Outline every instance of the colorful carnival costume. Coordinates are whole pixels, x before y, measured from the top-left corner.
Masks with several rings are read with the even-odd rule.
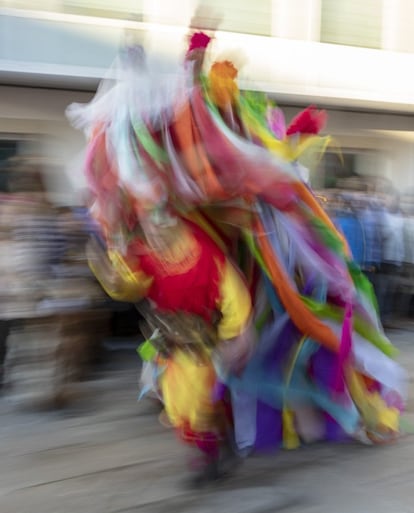
[[[113,297],[122,300],[137,301],[145,297],[151,302],[139,308],[147,320],[149,327],[162,332],[162,337],[153,337],[140,352],[145,357],[151,349],[155,352],[150,356],[156,360],[157,367],[162,369],[159,382],[162,400],[171,423],[178,431],[182,439],[200,448],[206,455],[214,460],[218,458],[221,441],[229,442],[228,432],[231,419],[225,403],[213,394],[218,379],[212,361],[212,356],[216,351],[233,370],[242,368],[250,351],[253,336],[248,338],[252,309],[250,294],[243,277],[223,251],[206,233],[193,223],[175,218],[173,226],[161,227],[158,223],[151,227],[156,230],[158,242],[164,231],[165,250],[155,251],[139,238],[131,241],[124,256],[112,253],[112,265],[116,271],[115,282],[98,261],[91,260],[91,265],[106,291]]]
[[[140,50],[124,54],[118,67],[119,79],[111,89],[103,87],[89,106],[71,108],[70,114],[76,125],[88,130],[89,141],[86,171],[95,201],[95,214],[105,232],[113,269],[125,279],[105,285],[113,296],[134,301],[146,295],[156,313],[200,319],[216,333],[197,344],[189,339],[183,348],[171,333],[165,345],[154,342],[152,353],[162,364],[159,384],[170,421],[185,434],[214,447],[229,425],[234,429],[234,439],[240,449],[294,448],[307,441],[352,437],[369,442],[381,442],[397,436],[406,393],[406,373],[392,360],[395,350],[382,330],[371,285],[353,261],[347,244],[316,199],[307,183],[308,172],[332,140],[319,134],[326,120],[325,114],[310,106],[286,126],[283,113],[263,94],[239,91],[236,81],[237,69],[228,61],[214,63],[207,75],[202,72],[203,57],[210,38],[199,32],[192,37],[185,65],[168,85],[148,68]],[[229,418],[223,413],[227,391],[231,398]],[[187,383],[191,383],[195,394],[189,394]],[[159,317],[160,327],[166,321]]]

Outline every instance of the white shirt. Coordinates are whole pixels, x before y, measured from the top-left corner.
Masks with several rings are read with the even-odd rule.
[[[404,217],[399,213],[384,212],[383,217],[383,224],[382,228],[383,240],[383,261],[399,265],[403,262],[405,256],[404,239]]]

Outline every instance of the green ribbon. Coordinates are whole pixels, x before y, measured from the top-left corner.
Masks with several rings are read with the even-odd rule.
[[[322,242],[329,248],[331,249],[338,255],[344,256],[343,251],[343,245],[342,241],[336,233],[325,222],[314,215],[310,214],[310,223]]]
[[[163,148],[157,144],[144,124],[139,125],[135,124],[134,126],[134,130],[139,141],[144,149],[152,158],[159,168],[163,168],[163,164],[167,164],[169,161],[167,152]]]
[[[370,342],[385,354],[390,357],[394,357],[398,354],[398,350],[391,344],[385,336],[372,326],[371,326],[363,320],[358,315],[354,315],[353,320],[353,328],[357,333]],[[341,323],[343,322],[344,314],[344,309],[333,305],[320,303],[308,297],[301,296],[302,300],[309,309],[317,316],[321,318],[326,318]]]
[[[151,340],[147,340],[141,344],[136,350],[139,355],[143,361],[150,361],[154,360],[157,354],[157,349],[152,345]]]

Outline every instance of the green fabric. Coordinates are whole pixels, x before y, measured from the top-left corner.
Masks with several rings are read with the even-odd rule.
[[[262,333],[261,332],[267,323],[268,320],[272,312],[272,311],[269,305],[262,313],[257,319],[255,325],[256,330],[258,333]]]
[[[143,343],[137,348],[137,352],[143,361],[151,361],[155,358],[157,354],[157,350],[156,349],[152,344],[150,340],[148,340]]]
[[[314,215],[310,215],[310,223],[316,234],[320,238],[321,242],[334,251],[337,255],[343,255],[343,242],[335,232],[323,221]]]
[[[397,355],[398,353],[397,349],[392,345],[384,335],[371,326],[358,316],[354,314],[353,327],[356,332],[371,343],[388,356],[393,357]],[[310,298],[302,296],[302,300],[311,311],[320,318],[326,318],[342,324],[344,317],[344,309],[339,307],[320,303]]]
[[[264,93],[251,91],[245,91],[240,97],[240,102],[241,106],[245,108],[259,120],[262,120],[262,123],[266,126],[266,123],[263,122],[266,118],[267,111],[270,106],[275,106],[269,100]]]
[[[244,231],[243,235],[247,245],[261,268],[270,279],[270,274],[264,261],[264,260],[255,243],[254,238],[252,233],[247,231]]]
[[[362,272],[359,267],[355,262],[349,261],[347,263],[349,272],[354,284],[358,291],[364,295],[376,309],[377,313],[379,312],[378,304],[377,301],[372,284],[368,279]]]
[[[134,125],[134,130],[136,134],[139,141],[144,149],[151,157],[156,163],[160,167],[162,167],[162,164],[168,163],[168,156],[166,151],[160,146],[155,142],[153,138],[144,124]]]

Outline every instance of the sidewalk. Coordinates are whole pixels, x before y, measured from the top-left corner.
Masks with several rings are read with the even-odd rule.
[[[351,443],[342,445],[317,445],[290,452],[280,452],[270,457],[254,457],[245,462],[236,475],[213,490],[190,492],[183,487],[183,449],[176,441],[173,433],[161,426],[157,419],[157,409],[150,401],[136,402],[138,373],[135,356],[131,351],[131,360],[117,370],[106,371],[94,380],[80,385],[85,397],[70,411],[54,413],[18,413],[4,399],[0,399],[0,513],[203,513],[211,512],[236,513],[275,513],[279,512],[312,513],[414,513],[414,436],[407,435],[394,445],[374,448]],[[401,351],[399,359],[414,376],[414,331],[398,330],[389,334]],[[407,421],[414,427],[414,403],[411,397]]]

